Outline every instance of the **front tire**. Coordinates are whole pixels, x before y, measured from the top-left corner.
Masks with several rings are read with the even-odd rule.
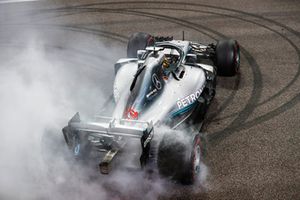
[[[218,41],[218,42],[216,46],[216,60],[215,60],[217,68],[218,75],[223,76],[233,76],[237,74],[239,70],[240,64],[240,50],[239,46],[238,41],[230,39],[232,40],[228,40]]]

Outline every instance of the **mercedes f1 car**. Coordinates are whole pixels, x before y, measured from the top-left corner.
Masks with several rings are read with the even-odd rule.
[[[86,121],[82,120],[78,113],[70,120],[67,126],[63,128],[63,134],[67,144],[76,158],[86,157],[92,151],[106,152],[99,163],[100,173],[109,174],[111,164],[114,158],[126,145],[131,140],[136,139],[140,140],[141,152],[139,158],[141,168],[156,171],[161,175],[183,183],[191,184],[195,181],[201,169],[200,164],[205,151],[205,139],[200,131],[206,112],[214,97],[216,88],[216,76],[233,76],[238,72],[240,64],[240,52],[238,43],[234,40],[219,41],[215,44],[206,45],[201,43],[182,40],[175,40],[171,37],[155,37],[145,33],[135,33],[130,37],[127,48],[127,58],[120,59],[115,65],[115,76],[113,93],[115,105],[112,117],[95,116],[92,120]],[[168,127],[171,131],[159,138],[161,127]]]

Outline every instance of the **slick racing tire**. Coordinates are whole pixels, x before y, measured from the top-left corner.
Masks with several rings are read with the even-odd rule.
[[[239,46],[238,41],[230,39],[232,40],[228,40],[218,41],[218,42],[216,46],[216,64],[218,71],[218,75],[223,76],[232,76],[236,75],[239,70],[240,64],[240,50]]]
[[[136,58],[137,56],[137,51],[139,50],[143,50],[148,46],[150,46],[154,44],[154,39],[150,34],[141,32],[137,32],[139,33],[134,33],[129,39],[127,47],[127,57],[130,58]]]
[[[200,134],[192,136],[186,134],[186,135],[167,134],[164,137],[159,146],[158,153],[157,164],[159,172],[162,176],[169,178],[173,180],[182,184],[192,184],[196,182],[199,176],[200,172],[200,163],[202,159],[203,151],[202,147]]]

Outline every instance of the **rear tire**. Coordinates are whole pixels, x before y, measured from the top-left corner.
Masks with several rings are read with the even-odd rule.
[[[141,32],[137,32],[130,36],[127,47],[127,57],[130,58],[136,58],[137,56],[137,51],[139,50],[143,50],[148,46],[150,46],[154,44],[154,39],[150,34]]]
[[[200,173],[200,163],[202,159],[202,153],[203,149],[202,148],[200,136],[199,134],[192,136],[188,135],[180,136],[175,133],[165,135],[162,141],[159,146],[158,153],[158,161],[157,159],[158,169],[160,174],[182,184],[191,184],[195,183]],[[182,138],[181,140],[177,138]]]
[[[218,75],[223,76],[233,76],[237,74],[239,70],[240,64],[240,50],[239,45],[237,41],[232,39],[230,40],[218,41],[217,45],[216,46],[216,64],[218,71]]]

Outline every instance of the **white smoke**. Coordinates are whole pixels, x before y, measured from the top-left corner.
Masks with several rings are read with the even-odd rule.
[[[118,170],[108,176],[103,176],[91,166],[86,166],[79,163],[74,163],[63,140],[61,129],[76,111],[80,111],[87,115],[95,114],[109,95],[100,87],[112,87],[108,84],[109,76],[105,81],[98,80],[102,73],[110,73],[113,77],[113,57],[106,60],[95,59],[94,63],[89,59],[89,65],[85,66],[77,66],[67,60],[70,49],[47,49],[48,43],[34,33],[29,33],[33,36],[28,38],[28,42],[14,50],[14,45],[4,47],[11,50],[0,63],[1,67],[0,92],[1,96],[0,101],[0,133],[1,137],[0,154],[0,199],[7,199],[121,199],[155,199],[164,191],[161,180],[151,181],[145,178],[143,173],[134,173]],[[97,51],[104,50],[108,48],[99,42]],[[93,71],[89,66],[96,66],[99,70],[97,74]],[[81,59],[87,59],[83,55]]]
[[[105,46],[95,38],[86,39],[81,35],[69,36],[62,40],[59,47],[53,46],[52,42],[56,43],[66,33],[54,31],[50,38],[41,37],[42,32],[30,29],[15,31],[12,40],[0,41],[0,96],[0,199],[102,199],[140,199],[151,200],[156,199],[161,195],[167,195],[174,185],[159,178],[155,179],[147,179],[143,172],[135,173],[116,169],[110,176],[103,176],[95,169],[73,162],[63,140],[61,129],[67,122],[70,117],[78,111],[83,112],[83,115],[94,115],[112,91],[113,71],[113,65],[116,59],[124,55],[121,50]],[[201,184],[206,180],[207,168],[203,163],[202,172],[200,176]],[[93,40],[93,46],[89,45]]]
[[[5,61],[1,62],[0,105],[1,110],[0,114],[1,118],[0,125],[1,136],[0,155],[1,160],[0,167],[0,196],[7,198],[18,199],[37,199],[44,196],[49,198],[56,194],[55,191],[57,189],[49,178],[49,165],[57,165],[57,171],[52,175],[64,173],[68,170],[68,166],[62,159],[62,155],[54,155],[57,159],[50,160],[56,163],[49,163],[45,162],[45,157],[51,157],[51,155],[44,156],[45,150],[42,142],[48,129],[53,130],[51,137],[56,138],[61,137],[61,128],[66,121],[67,115],[71,116],[76,108],[80,108],[84,101],[95,103],[95,100],[91,100],[94,95],[86,96],[84,100],[76,99],[76,101],[72,101],[72,97],[79,97],[80,93],[85,94],[82,90],[75,91],[69,78],[76,78],[75,74],[68,74],[65,70],[63,63],[50,60],[46,56],[44,47],[39,44],[31,42],[15,54],[9,56]],[[83,82],[84,87],[89,85],[81,79],[76,79]],[[101,97],[101,91],[98,91],[97,96]],[[76,92],[72,96],[70,91]],[[57,151],[58,154],[63,152]],[[63,199],[62,195],[59,199]],[[54,146],[51,148],[58,148]]]
[[[76,163],[72,164],[60,130],[66,124],[68,119],[77,111],[83,111],[90,115],[106,98],[98,85],[91,84],[92,80],[86,78],[76,70],[68,68],[70,64],[65,62],[58,55],[54,61],[52,56],[48,57],[41,41],[29,44],[1,64],[0,99],[1,116],[0,127],[1,136],[0,155],[0,197],[7,199],[88,199],[157,199],[159,195],[167,195],[166,191],[175,186],[160,179],[147,179],[144,173],[132,173],[118,170],[107,176],[101,176],[98,171]],[[201,167],[200,181],[203,185],[207,175],[207,168],[202,162]],[[158,132],[168,132],[167,128],[161,128]],[[184,138],[177,138],[183,141]]]

